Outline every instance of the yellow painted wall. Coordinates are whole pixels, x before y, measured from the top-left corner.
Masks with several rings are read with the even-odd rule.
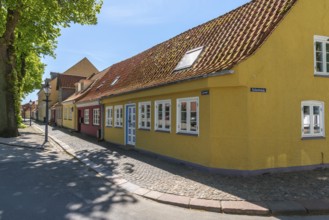
[[[140,149],[146,150],[178,159],[189,161],[193,161],[199,164],[203,164],[208,166],[210,161],[208,149],[209,144],[209,131],[210,109],[208,108],[210,101],[210,96],[201,96],[201,90],[207,87],[208,83],[208,80],[199,80],[201,81],[196,81],[185,83],[186,86],[176,85],[159,88],[153,90],[145,91],[124,96],[115,97],[104,100],[105,108],[108,106],[113,106],[113,123],[114,121],[114,106],[117,105],[136,104],[136,112],[138,113],[138,102],[142,102],[151,101],[151,131],[147,131],[138,129],[138,114],[136,119],[136,147]],[[176,134],[176,98],[186,98],[188,97],[199,97],[199,107],[200,115],[199,122],[200,120],[199,136],[193,136],[178,134]],[[154,102],[157,100],[166,100],[171,98],[171,132],[169,133],[154,131]],[[108,141],[120,144],[124,144],[124,128],[105,128],[104,136],[106,141]],[[196,88],[193,90],[190,88]]]
[[[75,105],[70,103],[71,104],[63,103],[62,102],[63,106],[63,127],[69,128],[70,129],[77,130],[77,109]],[[71,121],[68,116],[66,120],[64,117],[65,111],[67,109],[69,109],[70,112],[71,111],[73,107],[72,117]]]
[[[318,0],[314,1],[300,0],[261,48],[251,57],[234,69],[239,75],[241,83],[250,87],[268,88],[266,93],[252,93],[247,91],[248,117],[248,151],[249,165],[245,168],[251,170],[271,168],[317,165],[322,163],[322,151],[324,155],[324,163],[329,163],[329,143],[327,139],[301,140],[301,101],[316,100],[325,102],[325,127],[328,128],[329,124],[328,118],[329,112],[329,78],[314,76],[314,35],[329,36],[329,14],[326,9],[329,5],[328,0]]]
[[[151,131],[136,130],[137,143],[135,147],[167,156],[213,168],[249,171],[300,166],[317,165],[323,163],[329,163],[329,142],[326,138],[313,140],[301,140],[301,101],[316,100],[325,102],[325,128],[329,128],[329,93],[329,78],[314,76],[314,56],[313,39],[314,35],[329,36],[329,13],[324,9],[329,7],[329,2],[325,0],[299,0],[293,8],[261,47],[249,58],[234,67],[234,74],[186,82],[121,96],[106,98],[102,102],[106,106],[111,106],[131,103],[135,103],[138,113],[138,102],[152,101],[152,124]],[[200,133],[198,137],[176,134],[176,98],[199,97],[200,115]],[[170,134],[154,132],[154,100],[172,99],[172,129]],[[105,140],[117,143],[124,144],[124,128],[106,128],[104,132]],[[266,93],[254,93],[249,91],[251,87],[268,89]],[[201,97],[200,92],[205,89],[209,89],[210,95]],[[322,162],[322,152],[325,156]]]
[[[43,121],[46,116],[46,104],[44,100],[46,100],[46,97],[44,92],[42,88],[41,90],[38,94],[38,119],[41,121]],[[55,78],[49,82],[50,88],[51,88],[51,92],[49,97],[49,101],[48,106],[49,104],[49,109],[55,104],[58,102],[58,92],[56,89],[57,77]],[[49,116],[49,120],[51,118],[50,114]]]
[[[44,92],[43,89],[38,93],[38,120],[43,122],[43,121],[46,116],[46,104],[44,100],[46,100],[46,97]]]
[[[64,72],[63,74],[68,75],[72,75],[88,77],[94,73],[95,73],[99,72],[93,64],[86,58],[84,58]]]

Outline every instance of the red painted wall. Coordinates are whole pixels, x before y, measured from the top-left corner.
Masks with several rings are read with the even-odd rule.
[[[78,108],[78,111],[81,110],[81,117],[84,118],[84,111],[85,109],[89,109],[89,124],[87,124],[81,123],[81,131],[79,132],[92,136],[97,137],[97,132],[100,128],[101,130],[101,117],[102,119],[101,110],[101,106],[99,105],[94,106],[84,107]],[[100,116],[99,121],[100,119],[100,121],[99,125],[93,125],[93,109],[97,109],[95,108],[99,108]],[[79,120],[78,122],[80,123],[80,119],[77,120]]]

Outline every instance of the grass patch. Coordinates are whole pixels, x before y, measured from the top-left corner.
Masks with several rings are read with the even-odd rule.
[[[18,128],[27,128],[27,125],[26,125],[22,123],[21,122],[18,126]]]

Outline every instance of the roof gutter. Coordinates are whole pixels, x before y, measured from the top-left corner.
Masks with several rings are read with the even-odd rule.
[[[139,92],[155,88],[160,87],[177,84],[180,83],[188,81],[190,81],[198,79],[213,77],[217,76],[230,75],[235,73],[235,71],[234,70],[226,69],[228,70],[224,70],[210,73],[204,75],[196,76],[172,82],[171,82],[160,84],[153,86],[148,87],[134,90],[118,94],[113,94],[105,96],[104,96],[99,99],[100,101],[108,98],[113,97],[129,94],[137,92]]]

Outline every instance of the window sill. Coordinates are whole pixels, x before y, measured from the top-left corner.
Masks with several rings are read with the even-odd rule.
[[[138,128],[139,130],[146,131],[151,131],[151,129],[149,128]]]
[[[107,125],[104,127],[109,128],[113,128],[113,126],[111,125]]]
[[[329,78],[329,73],[314,73],[315,78],[316,77],[320,77]]]
[[[123,126],[116,126],[113,128],[123,128]]]
[[[172,133],[168,130],[155,130],[155,132],[164,133]]]
[[[195,136],[196,137],[200,135],[197,133],[188,133],[182,132],[178,132],[175,134],[182,135],[191,136]]]
[[[309,137],[302,137],[301,140],[311,140],[322,139],[326,139],[325,136],[311,136]]]

